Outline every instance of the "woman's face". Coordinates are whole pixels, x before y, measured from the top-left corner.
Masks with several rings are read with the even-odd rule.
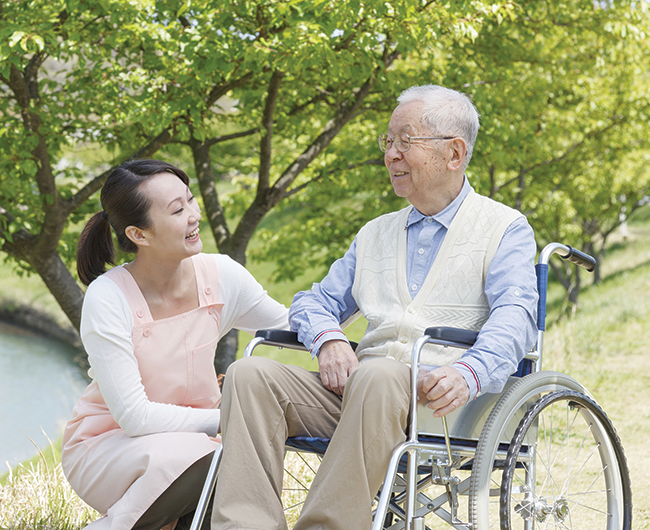
[[[179,177],[171,173],[166,172],[154,176],[146,181],[142,186],[142,191],[151,199],[151,205],[149,213],[151,224],[149,228],[141,232],[146,241],[146,246],[151,250],[161,253],[161,258],[167,259],[171,258],[182,259],[200,253],[203,247],[199,234],[200,209],[188,187]]]

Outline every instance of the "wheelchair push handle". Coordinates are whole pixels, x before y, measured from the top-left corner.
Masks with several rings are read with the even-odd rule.
[[[557,243],[550,243],[544,247],[540,253],[536,267],[537,281],[539,295],[538,308],[538,329],[540,333],[538,337],[538,352],[541,353],[541,347],[542,341],[541,332],[545,331],[546,327],[546,308],[548,281],[548,263],[551,256],[556,253],[562,258],[580,266],[591,272],[596,268],[596,261],[593,257],[570,246]]]
[[[571,262],[584,268],[589,272],[593,272],[596,266],[596,260],[591,256],[585,253],[571,247],[572,246],[567,246],[569,252],[565,255],[559,254],[562,258]]]
[[[560,243],[550,243],[543,248],[539,255],[538,261],[538,265],[547,265],[552,255],[556,253],[562,258],[582,267],[591,272],[596,268],[596,260],[591,256],[568,245],[564,245]]]

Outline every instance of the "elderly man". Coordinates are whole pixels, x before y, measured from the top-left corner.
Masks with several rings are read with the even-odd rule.
[[[345,256],[333,264],[324,281],[295,296],[290,312],[290,325],[319,362],[319,374],[260,358],[250,358],[233,364],[226,378],[222,403],[224,452],[213,512],[212,529],[286,529],[280,501],[284,442],[288,436],[316,436],[333,438],[296,524],[295,530],[331,530],[368,529],[371,524],[371,500],[380,488],[392,449],[405,439],[408,414],[411,348],[426,327],[438,325],[480,330],[476,344],[467,351],[427,347],[418,378],[418,393],[437,417],[444,415],[484,392],[498,392],[535,340],[536,285],[533,264],[536,249],[532,230],[521,213],[475,193],[464,175],[479,128],[477,111],[465,94],[432,85],[408,89],[400,95],[386,134],[378,136],[395,194],[409,201],[409,207],[373,220],[361,229]],[[356,351],[352,350],[340,325],[360,312],[368,321],[368,328]]]

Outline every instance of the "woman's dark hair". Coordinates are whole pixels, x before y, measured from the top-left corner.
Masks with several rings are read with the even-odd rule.
[[[185,184],[189,185],[189,179],[183,171],[168,163],[156,160],[143,159],[126,162],[115,168],[108,177],[102,189],[100,198],[103,210],[93,216],[82,231],[77,248],[77,269],[79,277],[84,285],[88,285],[95,279],[106,271],[106,264],[115,264],[115,249],[111,233],[111,228],[116,232],[119,249],[127,252],[137,252],[137,246],[125,236],[125,229],[130,225],[146,230],[150,225],[149,211],[152,202],[142,191],[142,184],[155,175],[167,172],[177,175]]]

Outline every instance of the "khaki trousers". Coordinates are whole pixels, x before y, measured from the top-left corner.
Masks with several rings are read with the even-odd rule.
[[[388,359],[374,359],[361,364],[348,380],[343,398],[324,388],[318,374],[260,357],[249,357],[233,363],[226,374],[221,405],[223,455],[216,488],[211,529],[216,530],[283,530],[287,528],[281,501],[285,438],[295,436],[332,437],[331,441],[294,530],[365,530],[371,527],[371,503],[383,481],[390,455],[395,446],[404,441],[408,417],[410,386],[410,367],[397,361]]]

